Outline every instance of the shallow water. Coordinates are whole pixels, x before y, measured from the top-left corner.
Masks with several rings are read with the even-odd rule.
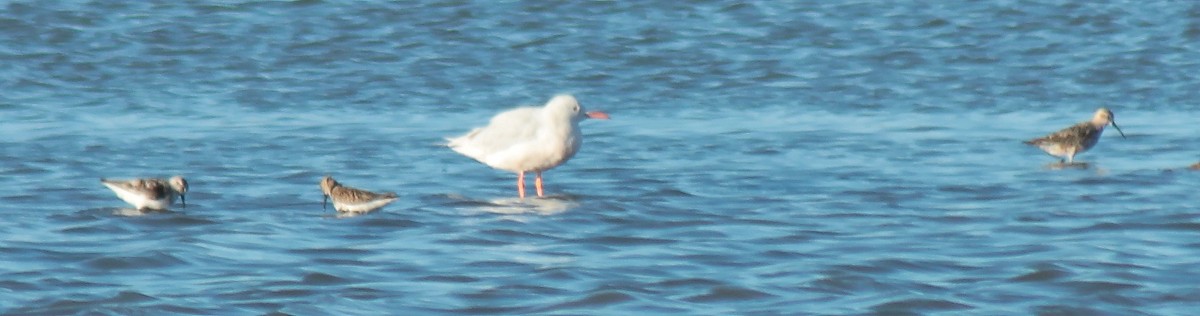
[[[0,311],[9,314],[264,314],[905,314],[1190,314],[1200,298],[1200,221],[1194,197],[1200,174],[1182,169],[1198,160],[1195,137],[1200,61],[1200,5],[1182,1],[1116,5],[1053,1],[997,1],[962,4],[842,2],[749,4],[719,1],[683,4],[628,2],[553,3],[448,1],[423,3],[225,2],[205,6],[153,1],[136,3],[8,2],[0,10],[0,180]],[[546,173],[548,199],[515,200],[514,178],[438,146],[512,105],[538,104],[561,92],[573,93],[589,108],[610,112],[613,120],[584,122],[585,146],[570,163]],[[1057,160],[1019,142],[1089,118],[1098,106],[1110,107],[1128,138],[1106,133],[1096,148],[1079,156],[1089,168],[1050,168]],[[97,181],[101,177],[167,176],[183,173],[191,184],[187,207],[151,214],[133,212]],[[346,218],[322,209],[318,179],[328,174],[353,187],[398,193],[402,199],[374,213]]]

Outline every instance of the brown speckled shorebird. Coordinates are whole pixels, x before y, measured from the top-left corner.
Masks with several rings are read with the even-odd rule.
[[[116,193],[119,198],[132,205],[139,210],[166,210],[168,206],[172,205],[176,197],[179,197],[184,207],[186,207],[186,200],[185,195],[188,190],[188,185],[186,180],[180,176],[175,176],[168,179],[156,179],[148,178],[142,179],[120,180],[101,179],[101,183]]]
[[[1091,120],[1079,123],[1046,136],[1026,141],[1023,143],[1037,147],[1051,155],[1060,158],[1060,162],[1073,163],[1074,156],[1090,149],[1097,143],[1106,126],[1111,124],[1125,139],[1125,135],[1115,123],[1113,114],[1108,108],[1099,108]]]
[[[392,202],[397,199],[397,194],[388,192],[386,193],[375,193],[342,185],[328,175],[321,180],[320,185],[324,194],[323,205],[323,209],[327,204],[328,200],[332,199],[335,209],[340,212],[357,213],[362,213],[369,212],[384,206]]]

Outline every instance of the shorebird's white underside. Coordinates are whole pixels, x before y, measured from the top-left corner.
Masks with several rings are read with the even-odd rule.
[[[369,212],[382,207],[396,200],[396,196],[391,198],[383,198],[360,203],[340,203],[334,200],[334,207],[337,211],[342,212],[360,213]]]
[[[164,199],[150,199],[146,192],[142,192],[131,190],[127,188],[107,183],[102,183],[116,194],[122,200],[132,205],[139,210],[144,209],[165,210],[172,204],[173,196],[169,194]]]

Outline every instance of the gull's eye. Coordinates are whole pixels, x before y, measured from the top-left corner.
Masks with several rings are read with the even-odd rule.
[[[580,111],[580,107],[579,105],[575,105],[573,109],[574,112],[578,112]]]

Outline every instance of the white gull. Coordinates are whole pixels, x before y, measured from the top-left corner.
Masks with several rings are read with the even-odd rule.
[[[543,197],[542,173],[564,163],[575,155],[581,146],[582,140],[579,124],[583,119],[609,119],[608,114],[596,111],[587,112],[572,95],[559,95],[554,97],[542,107],[520,107],[500,113],[493,117],[487,126],[476,128],[462,136],[448,139],[448,146],[455,151],[496,169],[516,172],[518,176],[518,194],[520,198],[525,198],[524,173],[531,171],[536,173],[535,185],[538,197]]]

